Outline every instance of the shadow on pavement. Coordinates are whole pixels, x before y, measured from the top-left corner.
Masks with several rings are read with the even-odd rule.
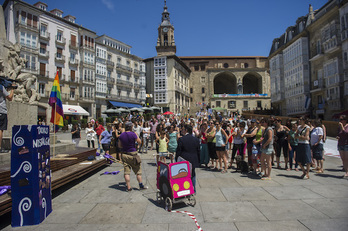
[[[277,176],[281,176],[289,178],[300,179],[301,179],[301,177],[296,175],[291,175],[279,174],[275,175]]]
[[[120,183],[108,186],[110,187],[108,188],[116,189],[122,191],[126,191],[127,187],[125,182],[120,182]]]

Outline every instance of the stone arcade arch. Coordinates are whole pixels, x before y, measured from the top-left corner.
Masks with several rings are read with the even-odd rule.
[[[218,74],[217,74],[214,79],[214,94],[236,94],[237,92],[237,83],[235,75],[229,72],[223,72]]]
[[[243,90],[243,94],[262,94],[262,75],[261,77],[258,73],[250,72],[245,75],[244,75],[242,80]]]

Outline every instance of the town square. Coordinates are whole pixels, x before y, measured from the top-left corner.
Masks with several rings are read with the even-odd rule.
[[[254,1],[209,1],[193,2],[162,0],[147,2],[136,0],[125,2],[107,0],[46,2],[2,0],[0,11],[0,229],[7,230],[281,230],[347,230],[348,224],[348,117],[348,0],[334,0],[281,2],[271,0],[262,4]]]

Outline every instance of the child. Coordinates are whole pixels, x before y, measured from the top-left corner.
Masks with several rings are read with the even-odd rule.
[[[158,143],[159,149],[159,160],[164,163],[165,163],[165,158],[167,155],[168,150],[167,149],[169,141],[169,140],[166,135],[165,131],[161,131],[159,139],[156,142]]]

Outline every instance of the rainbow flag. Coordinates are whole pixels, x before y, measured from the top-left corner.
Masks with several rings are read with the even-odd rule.
[[[63,109],[61,97],[61,93],[60,89],[59,80],[58,71],[57,71],[52,88],[49,100],[49,104],[52,108],[51,120],[49,121],[55,125],[62,126],[60,127],[64,126],[63,119],[64,114],[63,113]]]

